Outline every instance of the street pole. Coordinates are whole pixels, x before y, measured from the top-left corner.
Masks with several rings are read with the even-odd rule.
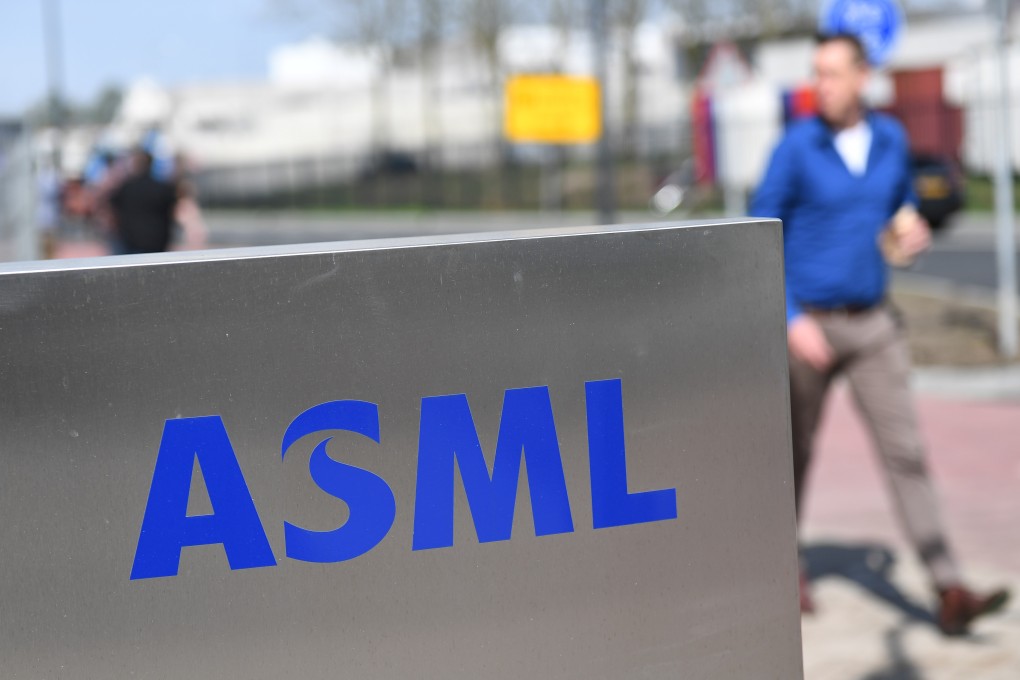
[[[592,37],[594,74],[599,86],[599,105],[601,124],[601,132],[597,147],[597,166],[596,201],[599,222],[603,224],[614,224],[616,219],[615,183],[613,169],[613,161],[608,129],[607,110],[607,67],[608,43],[606,9],[606,0],[589,0],[590,24]]]
[[[58,174],[62,168],[62,151],[64,119],[63,104],[63,42],[61,26],[61,11],[60,0],[44,0],[42,7],[43,15],[46,64],[48,86],[49,122],[54,131],[54,143],[53,160]]]
[[[1016,247],[1014,226],[1010,95],[1008,61],[1008,28],[1009,0],[998,0],[999,32],[997,51],[999,90],[998,104],[999,132],[997,163],[995,178],[995,190],[998,291],[998,324],[999,352],[1003,358],[1011,359],[1017,356],[1018,348],[1017,325],[1018,304],[1017,295]]]

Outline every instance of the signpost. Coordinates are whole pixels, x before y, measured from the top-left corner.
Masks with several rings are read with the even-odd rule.
[[[612,224],[616,219],[615,188],[612,153],[607,130],[603,124],[606,114],[606,89],[609,47],[606,0],[590,0],[588,5],[592,50],[593,77],[589,78],[556,75],[522,75],[509,79],[506,89],[505,135],[512,142],[559,144],[597,143],[597,180],[594,194],[599,220],[603,224]],[[543,178],[543,184],[563,185],[561,178]],[[553,153],[554,163],[560,159]]]
[[[1018,308],[1016,239],[1014,230],[1013,171],[1012,161],[1010,88],[1008,48],[1009,34],[1009,0],[997,0],[999,30],[997,45],[997,66],[999,86],[998,109],[998,139],[995,175],[996,242],[998,286],[998,334],[1000,355],[1011,360],[1018,355],[1018,335],[1017,326]]]
[[[520,75],[510,78],[506,86],[505,136],[512,142],[561,144],[590,143],[596,141],[601,133],[601,117],[599,109],[599,84],[594,78],[560,75]]]
[[[0,657],[5,678],[237,677],[254,678],[686,678],[801,677],[780,223],[745,220],[652,228],[574,229],[6,265],[0,270],[0,414],[5,439],[0,454]]]
[[[607,87],[609,67],[610,47],[608,9],[606,0],[589,0],[588,5],[592,50],[592,60],[596,80],[601,84],[599,100],[600,117],[606,118],[608,107]],[[616,208],[614,164],[608,130],[606,126],[599,137],[597,148],[597,181],[596,200],[600,222],[604,224],[613,224],[616,220]]]
[[[536,143],[548,145],[541,181],[540,191],[543,208],[561,209],[563,196],[562,187],[563,145],[597,142],[603,134],[599,81],[593,78],[553,74],[549,75],[518,75],[509,79],[506,86],[505,135],[509,141],[521,143]]]
[[[878,66],[886,62],[894,47],[904,25],[902,10],[895,0],[831,0],[823,8],[820,19],[820,31],[831,34],[846,33],[857,36],[861,41],[873,66]]]

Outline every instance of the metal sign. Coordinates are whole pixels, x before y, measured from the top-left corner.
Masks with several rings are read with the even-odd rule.
[[[599,86],[597,80],[593,78],[558,75],[519,75],[509,79],[506,86],[505,135],[510,141],[561,144],[588,143],[596,141],[601,133],[601,120],[599,102]]]
[[[861,41],[868,55],[869,62],[877,66],[883,64],[888,58],[902,30],[904,22],[902,10],[895,0],[830,0],[820,14],[820,29],[823,33],[832,34],[845,33],[857,36]]]
[[[800,677],[800,660],[780,224],[775,220],[678,226],[531,232],[274,248],[7,266],[0,271],[0,411],[5,439],[0,454],[0,657],[5,678],[215,677],[388,678],[745,677],[748,667],[782,679]]]

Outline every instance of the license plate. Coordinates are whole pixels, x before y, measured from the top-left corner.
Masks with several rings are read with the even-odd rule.
[[[917,192],[921,198],[928,199],[939,199],[947,197],[950,192],[950,187],[948,182],[945,178],[936,176],[920,177],[916,181],[917,187]]]

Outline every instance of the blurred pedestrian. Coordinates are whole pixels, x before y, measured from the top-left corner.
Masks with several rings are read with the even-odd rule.
[[[168,249],[173,232],[174,218],[178,198],[176,185],[153,177],[153,158],[146,150],[139,148],[134,151],[132,174],[111,192],[108,201],[113,214],[115,235],[113,247],[114,254],[127,254],[161,252]]]
[[[850,35],[821,36],[814,55],[815,90],[819,115],[792,125],[778,145],[752,203],[752,214],[782,219],[786,265],[787,319],[796,504],[800,515],[806,474],[827,388],[839,373],[847,377],[858,409],[871,432],[906,532],[929,572],[939,598],[938,625],[945,634],[964,634],[975,618],[1002,608],[1010,595],[1004,590],[979,595],[965,587],[945,536],[910,393],[910,358],[902,327],[886,298],[888,276],[883,251],[897,264],[907,263],[930,246],[929,227],[916,211],[905,131],[893,118],[868,110],[861,99],[870,71],[860,40]],[[801,574],[801,611],[814,610],[804,573]]]

